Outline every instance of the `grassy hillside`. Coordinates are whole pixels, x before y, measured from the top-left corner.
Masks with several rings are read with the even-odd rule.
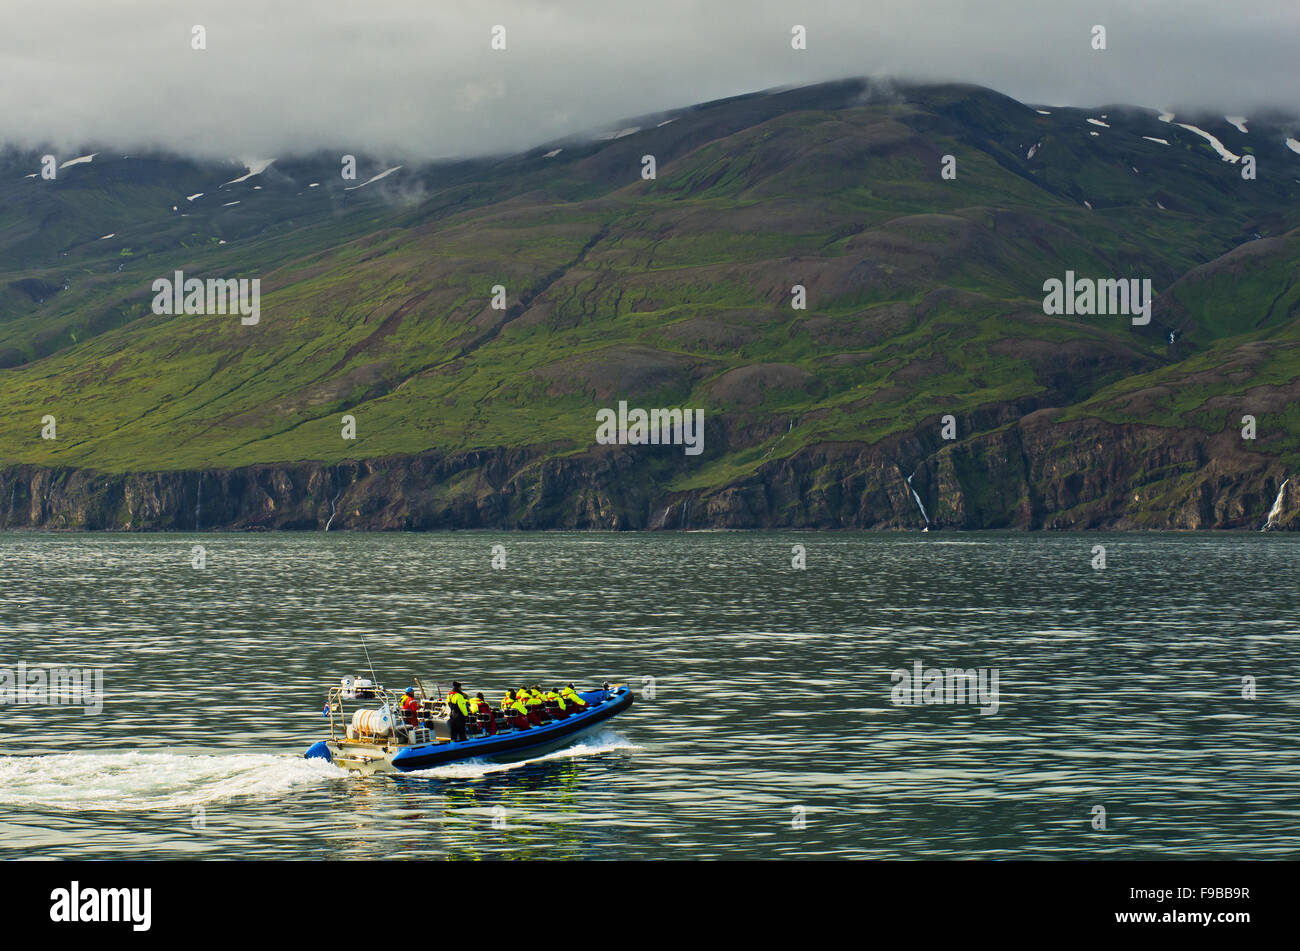
[[[1254,123],[1245,135],[1221,119],[1185,119],[1259,161],[1258,179],[1247,181],[1201,137],[1140,108],[1038,109],[976,87],[920,86],[877,100],[863,83],[847,82],[723,101],[642,120],[646,130],[607,141],[568,140],[505,159],[408,166],[359,189],[355,186],[399,163],[364,157],[357,181],[341,181],[337,155],[284,159],[240,183],[241,168],[102,151],[49,182],[29,177],[40,154],[5,152],[0,160],[0,461],[127,474],[527,447],[533,460],[590,454],[599,406],[702,406],[707,416],[705,454],[690,460],[646,452],[647,476],[663,493],[715,494],[824,445],[908,443],[914,464],[935,453],[939,416],[956,415],[964,442],[1046,409],[1057,420],[1229,432],[1252,410],[1261,423],[1255,452],[1294,467],[1300,427],[1296,406],[1300,163],[1280,128]],[[1069,270],[1086,277],[1150,277],[1160,298],[1150,327],[1133,327],[1127,317],[1045,317],[1042,283]],[[153,316],[151,282],[178,269],[188,276],[261,278],[261,324],[246,327],[230,316]],[[58,418],[58,440],[39,438],[44,414]],[[340,438],[342,415],[356,416],[357,440]],[[807,288],[807,310],[791,309],[792,285]],[[657,179],[640,179],[644,154],[656,156]],[[507,310],[488,306],[496,284],[507,288]],[[955,181],[939,175],[945,155],[957,160]]]

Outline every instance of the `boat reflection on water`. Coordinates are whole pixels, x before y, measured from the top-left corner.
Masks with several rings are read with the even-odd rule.
[[[582,809],[584,788],[589,784],[590,770],[585,769],[583,757],[554,757],[491,770],[476,776],[400,774],[386,776],[381,785],[393,804],[402,809],[406,820],[435,823],[439,831],[437,847],[447,859],[480,860],[487,857],[521,859],[585,859],[619,845],[611,830],[583,820],[590,817]],[[618,763],[606,754],[600,758],[605,769]],[[430,807],[441,801],[441,808],[432,813]]]

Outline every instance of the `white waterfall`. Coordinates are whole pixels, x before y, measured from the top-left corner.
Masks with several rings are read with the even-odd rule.
[[[331,502],[331,513],[324,527],[324,531],[328,532],[336,513],[336,504],[343,491],[339,489],[339,491]]]
[[[916,491],[911,485],[914,474],[907,476],[906,483],[925,521],[927,531],[930,524],[928,515],[920,498]]]
[[[1285,488],[1289,481],[1287,478],[1280,486],[1276,497],[1265,524],[1260,531],[1266,531],[1271,528],[1274,522],[1282,514],[1282,501]]]

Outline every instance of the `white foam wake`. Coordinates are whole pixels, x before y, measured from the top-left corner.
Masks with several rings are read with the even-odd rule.
[[[278,796],[295,787],[346,778],[346,773],[322,760],[307,760],[300,756],[264,754],[228,754],[200,755],[171,753],[107,752],[0,757],[0,806],[72,810],[127,811],[185,807],[233,798]]]
[[[602,732],[584,738],[571,746],[532,758],[508,763],[497,763],[484,760],[471,760],[402,773],[406,776],[452,779],[473,778],[513,770],[533,764],[602,754],[618,750],[637,750],[642,748],[627,741],[614,732]]]

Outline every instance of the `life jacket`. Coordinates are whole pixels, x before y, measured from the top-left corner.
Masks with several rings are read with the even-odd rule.
[[[475,714],[479,713],[481,705],[485,709],[488,705],[486,701],[481,701],[476,697],[469,700],[469,711]]]
[[[562,711],[566,710],[566,705],[564,697],[559,693],[553,690],[546,694],[546,699],[554,701],[558,703],[558,707]]]
[[[447,701],[449,705],[459,710],[462,716],[468,715],[468,711],[464,694],[455,690],[451,690],[447,696]]]
[[[527,716],[527,710],[523,702],[517,699],[509,704],[509,709],[523,716]]]
[[[574,689],[566,687],[561,691],[561,695],[571,703],[577,706],[585,706],[586,704]]]

